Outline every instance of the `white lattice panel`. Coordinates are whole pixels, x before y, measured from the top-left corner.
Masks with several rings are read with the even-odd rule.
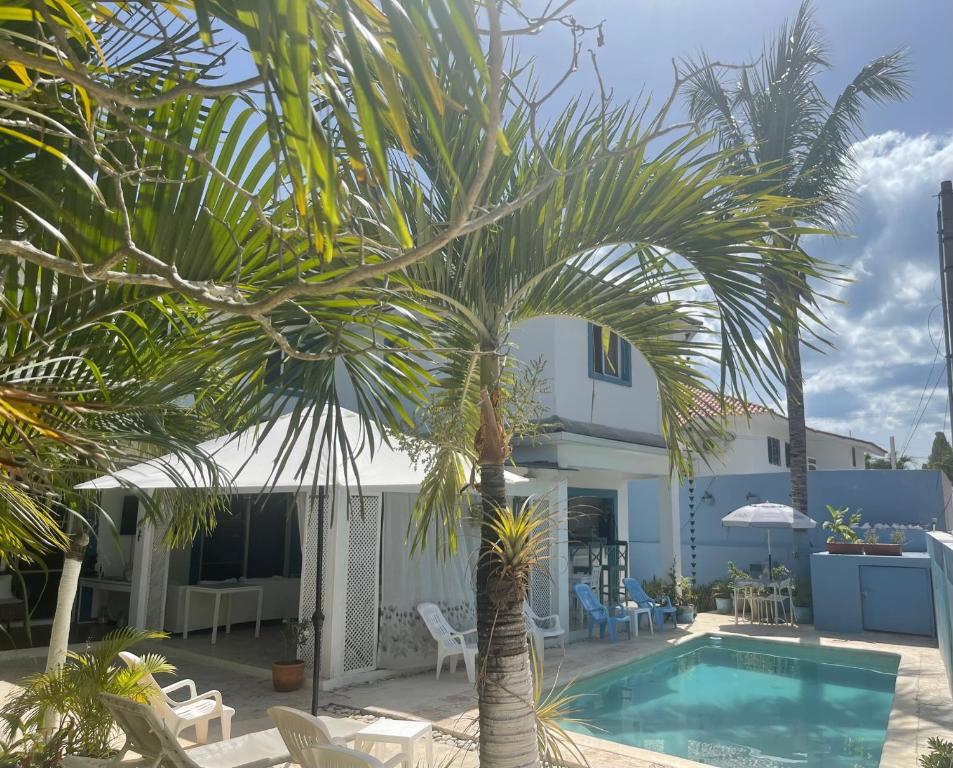
[[[380,516],[380,496],[353,496],[349,497],[347,580],[346,584],[344,672],[349,672],[375,668],[377,647],[380,544],[381,527]]]
[[[167,524],[155,526],[152,543],[152,550],[149,554],[150,561],[149,574],[149,589],[146,606],[146,626],[151,629],[160,630],[164,629],[164,623],[170,553],[164,540],[168,528]]]
[[[546,532],[548,557],[544,558],[530,573],[529,594],[530,604],[537,615],[545,616],[555,613],[554,596],[554,565],[555,537],[556,533],[551,516],[545,524]],[[551,510],[546,507],[544,501],[537,514],[548,515]]]
[[[304,497],[310,500],[310,506],[303,527],[303,533],[301,537],[302,559],[299,598],[299,620],[312,620],[315,607],[315,579],[318,560],[318,523],[320,506],[323,502],[323,495],[308,496],[298,495],[299,504]],[[330,597],[328,571],[328,550],[330,535],[330,510],[327,510],[324,522],[324,553],[320,560],[322,568],[323,599],[322,604],[326,616],[328,614]],[[309,669],[312,665],[314,649],[313,631],[299,649],[299,658],[304,659]],[[330,625],[325,621],[322,642],[322,658],[326,661]],[[323,661],[322,665],[326,674],[328,665]]]

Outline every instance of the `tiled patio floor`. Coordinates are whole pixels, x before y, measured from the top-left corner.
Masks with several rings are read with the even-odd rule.
[[[638,638],[613,645],[604,640],[569,644],[565,658],[554,648],[547,652],[546,681],[550,685],[557,679],[562,684],[655,652],[669,645],[708,632],[775,638],[795,643],[891,652],[901,656],[894,707],[881,765],[887,768],[913,768],[930,735],[953,736],[953,705],[939,653],[932,640],[873,632],[841,637],[817,632],[811,627],[797,628],[733,623],[729,617],[702,613],[691,627],[652,636],[644,633]],[[177,639],[160,643],[162,650],[177,667],[181,676],[195,678],[200,688],[218,688],[225,701],[237,710],[232,731],[237,735],[270,727],[266,708],[279,704],[306,709],[310,707],[310,688],[291,693],[273,692],[267,663],[281,655],[277,628],[264,626],[261,639],[254,641],[249,630],[237,626],[230,637],[220,636],[213,652],[207,635],[197,634],[184,641]],[[321,704],[333,712],[336,707],[433,721],[444,733],[473,737],[477,703],[473,687],[468,684],[461,665],[454,676],[445,671],[437,682],[432,671],[391,678],[320,693]],[[677,768],[699,764],[578,734],[573,738],[583,748],[592,768]],[[439,765],[450,763],[468,768],[477,764],[475,754],[460,752],[459,743],[448,737],[435,745]],[[42,665],[42,658],[0,662],[0,696],[6,684]],[[215,653],[214,659],[202,654]]]

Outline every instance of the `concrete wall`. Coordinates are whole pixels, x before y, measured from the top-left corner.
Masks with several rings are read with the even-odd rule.
[[[819,471],[808,474],[810,513],[819,525],[807,535],[780,530],[772,531],[773,561],[786,563],[796,572],[807,575],[809,553],[823,549],[826,535],[820,524],[829,517],[825,505],[846,506],[861,511],[864,523],[877,526],[879,538],[887,542],[893,525],[906,526],[906,551],[926,551],[925,530],[930,529],[935,518],[937,530],[950,530],[951,489],[949,482],[941,472],[933,470],[913,470]],[[762,501],[790,502],[788,473],[765,473],[761,474],[699,477],[694,483],[696,579],[701,584],[725,577],[726,563],[730,560],[743,567],[767,559],[766,534],[763,529],[726,528],[721,525],[721,518],[744,504]],[[641,480],[631,483],[629,495],[629,529],[631,574],[638,579],[666,573],[671,564],[659,562],[658,481]],[[684,575],[691,575],[692,550],[689,516],[690,496],[687,483],[683,482],[680,491],[680,535]]]
[[[935,632],[933,596],[930,587],[930,558],[925,552],[907,553],[901,556],[840,555],[818,552],[811,555],[811,572],[814,624],[817,630],[829,632],[854,633],[870,630],[933,636]]]
[[[631,358],[632,386],[589,378],[587,323],[573,318],[549,317],[533,319],[518,326],[512,333],[513,353],[520,360],[527,362],[540,358],[546,361],[543,377],[550,381],[551,393],[540,399],[551,413],[567,419],[658,434],[660,426],[660,414],[657,387],[653,372],[639,352],[633,348]]]
[[[928,551],[931,562],[932,583],[938,645],[946,672],[951,692],[953,692],[953,536],[945,533],[930,533],[927,538]]]

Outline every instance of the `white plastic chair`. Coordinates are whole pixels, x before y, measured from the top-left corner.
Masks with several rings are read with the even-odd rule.
[[[307,712],[284,706],[275,706],[267,710],[268,715],[277,728],[295,763],[303,766],[305,758],[303,751],[307,747],[333,744],[343,746],[356,735],[366,724],[343,718],[335,718],[323,716],[314,716]]]
[[[306,747],[303,754],[304,758],[300,764],[304,768],[394,768],[404,762],[403,754],[397,754],[384,761],[366,753],[343,747],[331,745]]]
[[[223,741],[230,738],[231,720],[235,712],[234,708],[223,705],[220,692],[213,690],[198,694],[194,681],[190,679],[183,679],[164,687],[160,686],[151,674],[145,678],[145,682],[156,691],[155,695],[149,697],[150,703],[156,713],[175,737],[187,728],[195,726],[196,742],[203,744],[208,741],[208,725],[211,720],[219,719]],[[133,668],[141,663],[141,658],[131,652],[123,651],[118,654],[127,667]],[[182,701],[175,701],[169,694],[186,687],[189,693],[189,699]]]
[[[541,654],[546,640],[558,638],[563,655],[565,655],[565,630],[562,626],[558,614],[554,614],[546,616],[538,616],[527,600],[524,600],[524,610],[528,623],[533,629],[533,635],[540,639],[538,643]]]
[[[769,618],[773,622],[777,622],[779,616],[783,617],[784,623],[793,623],[793,605],[792,580],[788,578],[779,582],[770,584],[770,592],[756,597],[761,614],[759,617],[762,622]],[[787,607],[784,606],[787,601]]]
[[[451,674],[456,671],[457,656],[463,656],[468,678],[471,683],[475,683],[476,675],[476,661],[477,647],[468,643],[468,637],[475,637],[476,629],[461,631],[454,629],[443,615],[439,607],[433,603],[420,603],[417,607],[418,612],[425,623],[430,634],[437,643],[437,654],[436,679],[439,679],[444,658],[449,658],[449,667]]]
[[[262,768],[288,762],[290,755],[277,729],[254,733],[217,743],[185,750],[150,706],[126,698],[109,694],[100,694],[100,698],[109,710],[125,735],[125,743],[111,764],[119,767],[126,752],[133,752],[142,756],[150,768]]]

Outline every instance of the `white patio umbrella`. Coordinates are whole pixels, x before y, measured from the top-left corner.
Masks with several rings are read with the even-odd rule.
[[[775,528],[798,530],[806,530],[813,529],[816,525],[816,521],[787,505],[770,502],[764,502],[742,506],[722,518],[722,525],[726,527],[766,528],[767,532],[767,539],[769,563],[769,577],[772,565],[771,538],[771,530]]]

